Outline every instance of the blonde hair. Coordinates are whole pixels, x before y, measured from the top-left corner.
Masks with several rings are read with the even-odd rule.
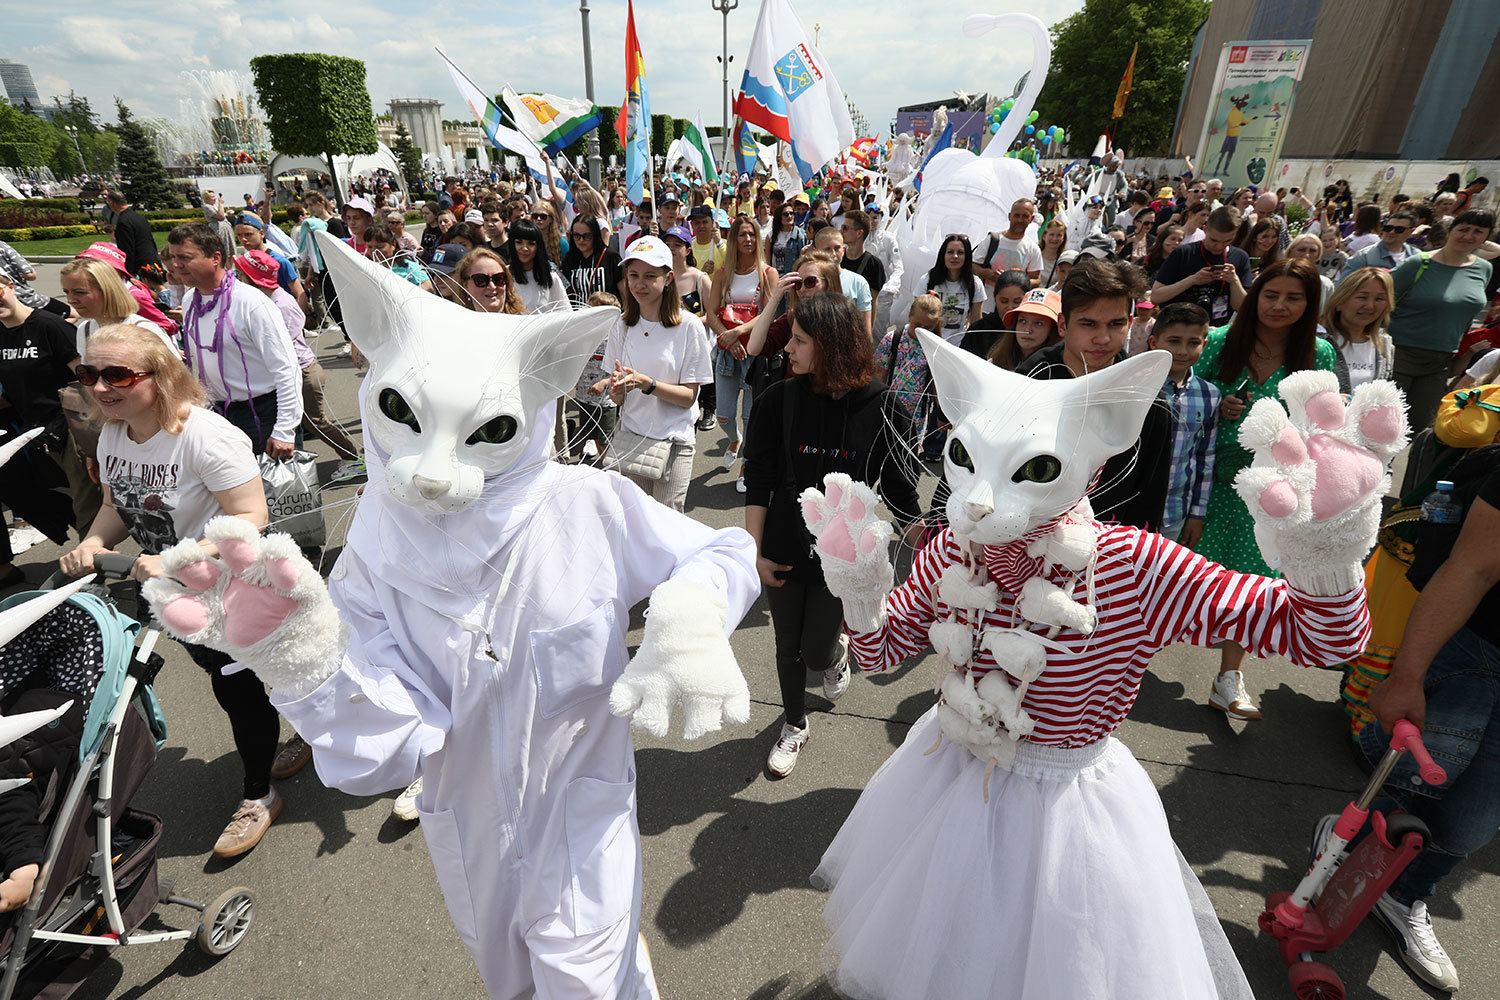
[[[1325,305],[1321,321],[1328,334],[1328,339],[1341,350],[1350,343],[1348,336],[1338,320],[1337,311],[1357,293],[1362,285],[1373,278],[1383,286],[1387,299],[1385,311],[1365,329],[1365,333],[1372,337],[1388,323],[1394,309],[1395,296],[1392,279],[1385,269],[1373,267],[1364,267],[1353,272],[1339,283]]]
[[[549,200],[539,199],[530,207],[533,213],[539,209],[546,211],[552,221],[551,226],[546,228],[539,226],[549,255],[549,259],[555,267],[562,261],[561,245],[563,221],[554,203]]]
[[[453,278],[459,286],[461,294],[465,297],[462,303],[473,311],[485,311],[471,293],[464,287],[475,265],[481,260],[491,260],[499,264],[505,281],[504,305],[502,312],[515,315],[524,314],[524,307],[509,268],[500,255],[485,247],[480,247],[470,251],[461,259],[454,272]]]
[[[100,327],[89,339],[85,355],[103,346],[118,345],[131,350],[137,360],[138,370],[152,373],[150,378],[155,390],[155,415],[162,429],[171,434],[180,433],[184,421],[192,407],[205,405],[206,398],[202,385],[188,368],[178,353],[167,345],[154,331],[134,325],[115,323]],[[106,417],[98,407],[91,391],[84,393],[90,417],[120,423],[119,418]]]
[[[1285,252],[1287,256],[1291,256],[1292,253],[1298,245],[1305,242],[1309,242],[1317,248],[1318,256],[1321,257],[1323,250],[1321,237],[1317,234],[1307,233],[1303,233],[1292,240]]]
[[[774,280],[772,271],[767,267],[758,223],[750,216],[738,215],[730,227],[723,265],[716,270],[711,281],[709,300],[714,306],[715,311],[725,305],[729,286],[735,274],[740,273],[741,262],[738,238],[741,227],[748,225],[754,240],[754,258],[759,278],[760,301],[764,303],[770,296]]]
[[[62,267],[60,274],[64,277],[80,273],[86,275],[90,283],[102,298],[101,315],[97,318],[100,325],[121,323],[129,316],[137,311],[137,303],[121,279],[118,271],[105,262],[90,258],[77,258]]]
[[[1067,224],[1059,216],[1055,216],[1046,223],[1039,235],[1038,244],[1045,247],[1045,234],[1054,228],[1060,229],[1062,235],[1062,239],[1057,248],[1059,255],[1067,249]]]
[[[808,264],[815,264],[827,288],[831,291],[836,289],[842,294],[840,272],[841,268],[836,258],[828,252],[813,249],[809,247],[801,252],[793,267],[793,271],[799,272]],[[793,312],[801,300],[797,287],[788,292],[787,314]]]
[[[942,316],[943,312],[942,303],[938,296],[929,293],[915,297],[910,307],[909,314],[912,323],[918,327],[933,332],[939,332],[942,328]]]

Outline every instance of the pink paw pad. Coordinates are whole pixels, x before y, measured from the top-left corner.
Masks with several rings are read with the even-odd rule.
[[[1384,471],[1384,465],[1369,452],[1330,437],[1317,436],[1309,440],[1309,447],[1318,465],[1318,473],[1311,500],[1313,515],[1320,519],[1337,516],[1367,498],[1380,482]]]
[[[223,597],[225,639],[234,646],[247,647],[255,644],[282,625],[297,607],[297,601],[281,595],[269,588],[256,586],[234,578],[226,588]]]
[[[1261,493],[1260,502],[1262,509],[1272,517],[1281,518],[1288,517],[1296,511],[1297,505],[1296,493],[1292,486],[1284,480],[1278,480],[1265,488]]]
[[[1346,419],[1346,411],[1339,393],[1331,390],[1326,390],[1316,394],[1308,400],[1305,408],[1307,417],[1313,425],[1323,430],[1334,430],[1343,426]]]
[[[1386,405],[1375,408],[1364,414],[1360,421],[1360,430],[1368,440],[1380,444],[1392,444],[1397,440],[1400,432],[1401,415],[1397,407]]]
[[[830,507],[839,507],[843,496],[843,490],[837,482],[826,483],[826,491],[825,495],[827,503]]]
[[[818,549],[842,561],[853,563],[856,558],[855,544],[845,514],[841,512],[836,512],[827,527],[817,540]]]
[[[191,589],[202,591],[212,588],[217,582],[220,576],[220,571],[217,565],[210,560],[200,560],[183,567],[176,573],[176,578]]]
[[[821,513],[815,500],[808,499],[802,502],[802,513],[805,522],[809,524],[817,524],[821,517]]]
[[[1308,459],[1308,453],[1305,444],[1300,434],[1292,426],[1288,425],[1283,430],[1271,448],[1273,458],[1282,465],[1287,466],[1299,465]]]
[[[856,495],[851,495],[849,506],[849,512],[852,519],[857,521],[863,519],[866,513],[866,507],[863,501]]]
[[[298,570],[293,560],[287,558],[269,559],[266,564],[267,573],[273,586],[280,590],[290,590],[296,584],[298,577]]]
[[[245,540],[231,538],[220,542],[218,546],[221,556],[234,573],[240,573],[253,564],[255,557],[255,551],[253,546]]]
[[[181,635],[189,635],[199,632],[208,624],[208,614],[204,605],[195,598],[178,597],[171,600],[161,608],[161,620],[174,632]]]
[[[875,549],[878,543],[879,539],[878,533],[872,528],[867,528],[862,534],[860,540],[860,549],[863,553],[868,554],[872,553]]]

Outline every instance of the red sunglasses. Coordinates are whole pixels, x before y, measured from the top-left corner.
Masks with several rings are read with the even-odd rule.
[[[117,388],[128,388],[155,374],[154,372],[138,372],[123,366],[115,365],[97,368],[83,363],[74,368],[74,374],[83,385],[92,387],[101,379],[109,386]]]

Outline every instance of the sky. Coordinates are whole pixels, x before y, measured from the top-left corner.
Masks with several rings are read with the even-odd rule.
[[[28,64],[44,101],[74,89],[111,121],[117,95],[140,117],[180,118],[184,71],[220,69],[248,73],[248,60],[258,54],[315,51],[363,59],[375,113],[384,113],[390,98],[436,98],[444,102],[444,119],[470,118],[433,49],[440,46],[483,90],[496,94],[507,81],[520,92],[536,91],[581,98],[585,95],[580,13],[572,0],[517,1],[419,6],[403,0],[197,0],[137,0],[108,6],[87,0],[56,11],[44,4],[16,4],[7,14],[0,56]],[[963,36],[960,23],[970,10],[937,0],[793,0],[807,32],[821,24],[817,43],[841,85],[876,130],[887,137],[897,106],[951,97],[953,90],[1009,94],[1033,58],[1029,43],[993,32],[976,41]],[[722,74],[718,60],[723,42],[724,18],[708,0],[635,0],[635,14],[653,113],[701,118],[707,128],[722,119]],[[624,93],[625,0],[590,0],[595,102],[618,105]],[[753,0],[741,0],[728,17],[731,98],[738,84],[760,6]],[[1082,0],[1013,0],[999,8],[1032,13],[1049,26],[1084,6]]]

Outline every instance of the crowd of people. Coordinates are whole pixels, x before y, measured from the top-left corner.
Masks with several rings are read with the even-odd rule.
[[[444,178],[437,198],[422,205],[420,237],[378,184],[337,204],[315,189],[287,207],[289,233],[270,221],[268,204],[238,210],[209,189],[200,193],[204,220],[172,229],[162,258],[121,194],[109,193],[115,242],[94,244],[63,270],[64,299],[38,294],[30,264],[0,243],[0,369],[6,430],[47,429],[20,459],[0,469],[0,501],[52,542],[72,545],[60,565],[74,575],[129,537],[141,548],[137,579],[160,574],[162,553],[221,513],[266,526],[261,460],[290,460],[309,434],[325,441],[340,460],[325,486],[357,485],[366,472],[359,436],[328,406],[317,338],[341,336],[342,309],[314,233],[326,232],[415,286],[475,311],[520,315],[601,306],[621,316],[560,408],[552,457],[616,468],[665,506],[688,511],[695,455],[714,448],[740,495],[771,617],[785,720],[766,761],[773,776],[789,776],[808,745],[807,675],[835,702],[857,668],[839,606],[811,552],[796,497],[835,471],[876,488],[911,549],[921,548],[946,522],[943,459],[952,446],[919,330],[1008,371],[1043,380],[1078,379],[1148,350],[1170,352],[1172,367],[1134,445],[1104,464],[1090,498],[1098,519],[1153,531],[1230,569],[1275,576],[1258,546],[1250,513],[1230,484],[1254,457],[1238,438],[1249,408],[1299,371],[1334,372],[1343,395],[1381,378],[1403,389],[1414,430],[1443,425],[1456,379],[1479,400],[1500,377],[1500,354],[1477,362],[1479,352],[1500,346],[1494,213],[1472,203],[1484,180],[1459,189],[1450,178],[1427,198],[1365,203],[1341,180],[1313,201],[1299,189],[1227,191],[1215,178],[1128,176],[1115,156],[1071,178],[1043,169],[1034,196],[1015,201],[1003,231],[945,237],[917,276],[906,275],[889,223],[911,209],[911,196],[876,197],[866,177],[830,178],[819,189],[787,191],[765,176],[721,187],[660,176],[633,205],[616,177],[599,190],[571,174],[546,184],[502,173]],[[241,799],[213,852],[229,858],[253,849],[283,808],[271,780],[297,773],[312,753],[298,738],[277,751],[278,717],[252,673],[224,674],[224,654],[190,646],[228,719],[245,772]],[[1500,803],[1482,802],[1483,821],[1439,819],[1432,851],[1447,860],[1394,891],[1381,913],[1416,973],[1439,987],[1458,982],[1421,903],[1459,860],[1493,835]],[[1398,694],[1369,695],[1384,675],[1362,658],[1344,688],[1362,747],[1413,703],[1428,661],[1467,618],[1440,617],[1426,594],[1408,610],[1422,643],[1382,655]],[[1246,647],[1226,639],[1206,702],[1237,721],[1262,718],[1247,683]],[[1497,581],[1493,543],[1434,583],[1452,590],[1461,571],[1484,593]],[[1463,539],[1492,542],[1499,515],[1483,506]],[[10,548],[0,537],[0,587],[25,583]],[[905,282],[916,291],[906,315],[891,321],[892,299]],[[1104,275],[1130,302],[1083,292]],[[412,819],[420,782],[397,799],[395,812]],[[1068,186],[1087,187],[1094,169],[1093,196],[1069,206]],[[1460,639],[1497,652],[1473,623]],[[347,342],[342,349],[362,375],[365,359]],[[924,506],[923,479],[938,480]]]

